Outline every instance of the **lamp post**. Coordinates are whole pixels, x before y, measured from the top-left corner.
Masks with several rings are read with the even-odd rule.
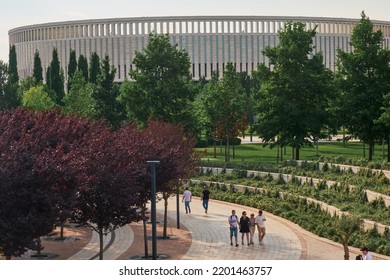
[[[150,166],[152,174],[151,196],[151,213],[152,233],[152,256],[153,260],[157,260],[157,247],[156,226],[156,198],[155,200],[156,194],[156,165],[160,163],[160,161],[147,161],[148,166]]]

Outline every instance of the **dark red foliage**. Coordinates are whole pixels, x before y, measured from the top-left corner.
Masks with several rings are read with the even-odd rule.
[[[171,192],[180,180],[184,180],[191,177],[199,163],[199,159],[194,152],[194,146],[195,142],[193,138],[185,134],[183,127],[157,121],[150,121],[147,128],[142,133],[142,137],[147,140],[147,145],[150,147],[147,152],[146,160],[159,160],[160,164],[157,167],[156,181],[157,191],[164,191]]]
[[[77,191],[76,184],[76,175],[70,163],[77,161],[78,148],[88,139],[94,135],[97,127],[105,127],[100,124],[64,116],[57,112],[42,112],[38,113],[19,109],[14,111],[0,112],[0,189],[1,193],[0,200],[0,247],[2,252],[8,258],[13,255],[17,256],[30,244],[34,244],[34,239],[51,232],[56,223],[68,217],[74,208],[75,195]]]

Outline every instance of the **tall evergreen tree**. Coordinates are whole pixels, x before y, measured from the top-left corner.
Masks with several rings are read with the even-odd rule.
[[[48,78],[47,82],[49,89],[54,91],[56,95],[55,100],[56,104],[62,105],[62,100],[65,94],[64,93],[64,87],[63,78],[61,72],[62,70],[60,66],[60,62],[58,57],[58,53],[56,48],[54,48],[52,54],[52,60],[48,69]]]
[[[43,70],[40,57],[39,52],[37,49],[34,55],[34,62],[33,77],[35,78],[35,82],[38,84],[43,81]]]
[[[115,68],[111,68],[110,63],[109,57],[106,55],[101,64],[101,71],[99,75],[97,80],[97,84],[94,89],[93,95],[92,95],[96,103],[96,112],[98,117],[106,119],[114,128],[118,128],[121,124],[124,119],[124,107],[119,103],[117,99],[119,95],[120,91],[118,84],[114,82],[116,72]]]
[[[94,51],[91,55],[89,69],[89,82],[91,82],[93,84],[97,84],[99,74],[101,73],[100,59],[97,53],[95,52]]]
[[[17,58],[15,45],[11,45],[13,46],[10,46],[9,55],[8,71],[9,73],[9,80],[8,80],[10,84],[18,84],[19,80],[18,70],[17,65]]]
[[[75,50],[72,49],[70,52],[70,55],[68,67],[68,92],[70,89],[71,85],[71,81],[77,69],[77,63],[76,54]]]
[[[88,63],[87,58],[83,55],[82,54],[79,56],[78,63],[78,70],[80,70],[81,71],[86,82],[89,81],[88,76],[89,78],[88,71]]]

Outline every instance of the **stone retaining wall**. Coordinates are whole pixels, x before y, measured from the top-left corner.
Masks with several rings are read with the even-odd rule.
[[[318,200],[311,198],[301,196],[301,197],[315,204],[316,205],[320,205],[321,209],[326,212],[333,216],[335,215],[339,217],[344,214],[345,215],[349,215],[349,213],[345,212],[334,206]],[[255,171],[247,171],[247,176],[249,177],[252,175],[262,177],[270,176],[274,179],[278,179],[280,175],[286,183],[292,179],[292,175],[288,174],[271,173],[267,172]],[[363,220],[363,226],[365,230],[376,228],[379,234],[383,234],[387,227],[390,231],[390,226],[364,219]],[[240,191],[244,191],[246,187],[251,190],[258,190],[262,192],[266,192],[266,189],[236,184],[229,184]],[[295,176],[301,183],[310,182],[312,179],[313,185],[317,184],[321,182],[319,179],[301,176]],[[214,174],[220,174],[223,170],[222,168],[218,168],[200,167],[205,174],[209,169]],[[366,190],[367,198],[370,196],[371,201],[374,199],[378,199],[378,194],[380,198],[384,195]],[[223,183],[207,181],[202,181],[207,184],[214,183],[220,185],[227,185]],[[338,182],[332,181],[328,181],[325,183],[329,186],[333,185]],[[225,169],[226,174],[231,174],[234,169]],[[191,182],[202,182],[199,180],[191,180]],[[284,193],[279,191],[280,196],[283,197]],[[390,202],[390,198],[389,196],[387,202]],[[386,206],[390,206],[387,203]]]

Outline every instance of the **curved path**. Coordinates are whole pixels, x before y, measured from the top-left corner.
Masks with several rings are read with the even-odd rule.
[[[254,239],[255,244],[250,246],[246,245],[242,246],[240,232],[238,239],[240,246],[236,247],[230,245],[229,231],[227,218],[231,214],[231,210],[235,208],[238,218],[244,212],[257,214],[257,209],[225,202],[210,200],[208,214],[204,213],[201,200],[194,197],[191,206],[191,214],[184,214],[184,204],[180,203],[180,223],[188,229],[191,236],[191,246],[181,259],[188,260],[203,260],[207,259],[214,260],[251,260],[258,259],[281,260],[297,260],[301,259],[320,260],[342,260],[344,253],[341,245],[310,233],[292,222],[265,212],[267,232],[262,244],[258,244],[257,231]],[[134,234],[131,224],[120,228],[105,237],[104,244],[105,248],[104,259],[117,259],[128,250],[134,241]],[[98,251],[98,236],[94,232],[90,243],[69,259],[96,259]],[[169,200],[168,211],[168,217],[176,221],[176,198],[174,197]],[[354,259],[355,255],[360,253],[357,248],[350,248],[350,259]],[[163,213],[163,201],[157,203],[157,213]],[[373,253],[374,259],[390,259],[389,257]]]

